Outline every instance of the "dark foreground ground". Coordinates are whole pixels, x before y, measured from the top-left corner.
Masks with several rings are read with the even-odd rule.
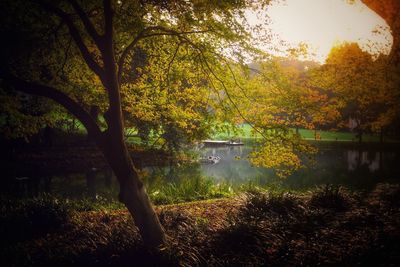
[[[234,199],[223,199],[157,207],[157,211],[168,235],[168,245],[159,251],[149,251],[143,248],[136,229],[132,225],[129,215],[124,211],[79,212],[67,209],[63,204],[51,199],[36,201],[19,208],[3,200],[0,220],[1,226],[0,266],[318,266],[400,266],[400,187],[396,185],[380,184],[372,193],[350,193],[342,189],[326,186],[311,193],[300,195],[251,192]]]

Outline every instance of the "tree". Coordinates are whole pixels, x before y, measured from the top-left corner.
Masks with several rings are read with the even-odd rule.
[[[218,61],[224,47],[235,46],[236,57],[241,57],[241,48],[246,48],[249,53],[249,35],[239,21],[243,16],[242,9],[249,4],[245,1],[212,1],[208,2],[188,1],[118,1],[104,0],[102,4],[97,1],[57,1],[33,0],[28,2],[22,1],[5,1],[1,3],[3,32],[4,36],[16,36],[17,43],[3,45],[2,56],[5,63],[0,70],[3,91],[17,90],[29,94],[46,97],[58,103],[77,118],[85,127],[91,140],[95,142],[104,155],[117,178],[120,185],[119,200],[125,204],[132,216],[146,245],[153,247],[163,244],[165,240],[164,231],[154,211],[142,182],[128,152],[124,139],[124,92],[136,89],[129,86],[130,66],[136,64],[135,49],[140,46],[144,46],[149,38],[157,38],[154,43],[165,42],[172,44],[182,44],[191,49],[191,57],[196,58],[207,75],[212,75],[212,64]],[[88,110],[97,110],[105,117],[106,125],[102,127]],[[143,109],[133,106],[129,112],[136,115]],[[164,87],[169,89],[169,83]],[[135,101],[129,103],[136,105]]]
[[[227,111],[223,113],[233,117],[232,121],[239,123],[251,123],[254,135],[260,137],[258,149],[251,153],[250,160],[253,165],[262,167],[273,168],[278,176],[286,177],[303,166],[308,161],[309,157],[302,157],[302,154],[312,154],[316,152],[314,148],[305,142],[298,133],[293,133],[291,127],[302,127],[311,128],[315,116],[322,106],[329,106],[326,102],[322,101],[323,97],[321,93],[307,87],[304,83],[302,75],[298,70],[282,66],[282,59],[273,58],[254,65],[258,65],[250,71],[235,67],[231,67],[230,71],[234,72],[236,79],[231,81],[226,98],[232,99],[235,104],[234,108],[240,111],[239,113]],[[229,73],[220,76],[228,77]]]
[[[324,65],[313,73],[313,81],[318,85],[329,90],[344,103],[341,109],[342,124],[346,125],[350,119],[354,122],[353,128],[357,133],[360,142],[361,142],[363,133],[369,131],[382,132],[382,129],[387,126],[394,120],[393,111],[396,102],[394,92],[392,89],[392,78],[388,76],[386,60],[383,55],[375,61],[368,52],[362,51],[356,43],[346,43],[333,48],[328,56]]]
[[[180,42],[176,43],[167,42],[161,38],[153,38],[151,44],[142,42],[140,50],[145,59],[141,65],[130,72],[135,76],[123,90],[125,104],[123,106],[127,124],[136,130],[143,143],[148,145],[150,135],[158,142],[171,151],[179,150],[184,144],[199,140],[206,139],[209,128],[210,116],[208,109],[209,104],[208,94],[209,89],[200,65],[192,55],[196,54],[195,50],[186,44]]]

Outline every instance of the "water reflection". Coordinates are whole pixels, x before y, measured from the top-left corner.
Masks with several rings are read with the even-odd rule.
[[[224,181],[236,184],[246,182],[250,178],[254,178],[262,174],[265,174],[266,170],[265,169],[252,167],[250,163],[247,158],[252,149],[251,147],[235,146],[228,146],[224,147],[204,147],[200,152],[202,157],[214,156],[218,156],[222,159],[216,164],[202,164],[200,168],[204,176],[212,178],[218,182]]]
[[[320,184],[330,183],[365,189],[372,188],[377,182],[392,181],[398,182],[400,178],[400,171],[398,167],[400,163],[400,156],[398,152],[372,150],[340,149],[327,149],[321,148],[316,157],[316,165],[303,168],[285,179],[278,178],[272,169],[252,167],[247,158],[253,148],[249,146],[233,146],[231,147],[204,147],[198,151],[201,157],[218,156],[222,159],[216,164],[204,164],[196,163],[177,166],[173,165],[162,167],[149,166],[143,168],[142,175],[148,188],[159,188],[168,183],[178,184],[191,179],[199,179],[203,177],[208,177],[217,183],[228,183],[232,185],[239,185],[251,182],[263,186],[273,186],[286,189],[308,189]],[[41,193],[52,193],[70,198],[78,198],[87,197],[95,199],[100,195],[110,196],[115,198],[119,189],[118,184],[112,172],[109,168],[98,169],[94,166],[88,166],[87,168],[78,172],[71,173],[66,170],[59,170],[55,173],[40,174],[39,170],[27,170],[27,175],[11,176],[7,179],[2,180],[1,193],[25,196],[35,196]]]
[[[366,165],[371,172],[375,172],[381,168],[381,161],[382,153],[380,152],[361,151],[359,150],[348,150],[347,152],[347,156],[348,170],[353,171],[360,167],[362,165]]]
[[[397,167],[400,162],[399,153],[391,151],[384,151],[369,149],[353,149],[325,148],[321,147],[316,157],[316,162],[315,166],[307,166],[283,180],[278,178],[271,169],[260,168],[252,167],[247,158],[253,148],[249,146],[241,147],[206,147],[201,150],[201,156],[207,156],[212,155],[221,157],[220,163],[213,165],[203,165],[200,167],[204,175],[212,178],[219,182],[226,181],[235,184],[242,184],[250,181],[263,185],[274,185],[291,189],[304,189],[312,187],[316,185],[325,183],[342,184],[351,187],[359,187],[357,188],[369,187],[376,183],[387,180],[400,178],[400,174]]]

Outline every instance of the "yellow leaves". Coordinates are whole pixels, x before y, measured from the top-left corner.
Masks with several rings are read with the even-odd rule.
[[[294,171],[301,167],[301,161],[299,157],[294,152],[293,147],[284,144],[280,142],[266,142],[261,148],[256,151],[252,152],[250,156],[251,163],[256,166],[270,168],[275,168],[276,172],[279,177],[284,177],[290,175]]]

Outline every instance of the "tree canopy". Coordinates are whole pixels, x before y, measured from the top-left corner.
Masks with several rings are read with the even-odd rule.
[[[165,139],[170,140],[184,131],[189,138],[194,128],[199,129],[203,127],[200,122],[207,108],[204,101],[212,99],[202,97],[211,83],[218,82],[227,95],[227,88],[219,75],[221,70],[228,67],[231,60],[242,61],[243,57],[255,52],[250,43],[250,35],[243,25],[243,10],[253,3],[245,1],[104,1],[59,1],[53,2],[35,0],[31,1],[2,1],[1,6],[2,35],[7,37],[1,50],[1,58],[5,61],[0,70],[3,92],[11,92],[11,97],[20,95],[15,90],[29,94],[46,97],[55,101],[80,120],[91,138],[101,150],[114,172],[120,184],[120,200],[125,204],[132,215],[145,243],[153,247],[165,242],[164,232],[152,208],[145,189],[133,164],[124,141],[125,118],[132,117],[131,123],[137,127],[150,126],[157,121]],[[99,125],[97,114],[103,115],[106,125]],[[228,47],[234,48],[227,59]],[[18,111],[10,106],[7,111]]]
[[[3,63],[0,69],[1,87],[0,96],[1,106],[0,129],[10,137],[30,136],[45,125],[53,124],[71,115],[77,118],[87,130],[90,139],[99,147],[120,183],[119,197],[131,213],[145,242],[152,247],[165,243],[165,235],[152,207],[142,182],[129,154],[124,137],[127,128],[134,128],[143,142],[147,144],[150,135],[157,136],[171,150],[178,149],[181,144],[201,140],[224,128],[236,128],[242,123],[251,124],[254,133],[260,137],[260,146],[251,156],[252,163],[257,166],[274,167],[280,176],[285,176],[300,168],[308,158],[300,156],[305,152],[316,152],[290,127],[315,129],[336,123],[345,107],[359,121],[360,129],[384,128],[388,114],[397,114],[396,96],[390,93],[394,76],[388,79],[384,75],[388,65],[383,57],[376,60],[352,44],[333,50],[325,65],[315,70],[302,71],[282,66],[276,58],[267,60],[255,47],[244,13],[246,9],[268,4],[269,0],[257,2],[242,0],[220,1],[164,1],[146,0],[140,1],[118,0],[90,1],[64,0],[54,1],[38,0],[22,1],[1,1],[0,8],[1,35],[5,37],[1,44],[0,55]],[[250,59],[260,63],[260,70],[255,73],[245,64]],[[382,108],[388,101],[392,103],[389,108]],[[367,93],[372,87],[375,94]]]

